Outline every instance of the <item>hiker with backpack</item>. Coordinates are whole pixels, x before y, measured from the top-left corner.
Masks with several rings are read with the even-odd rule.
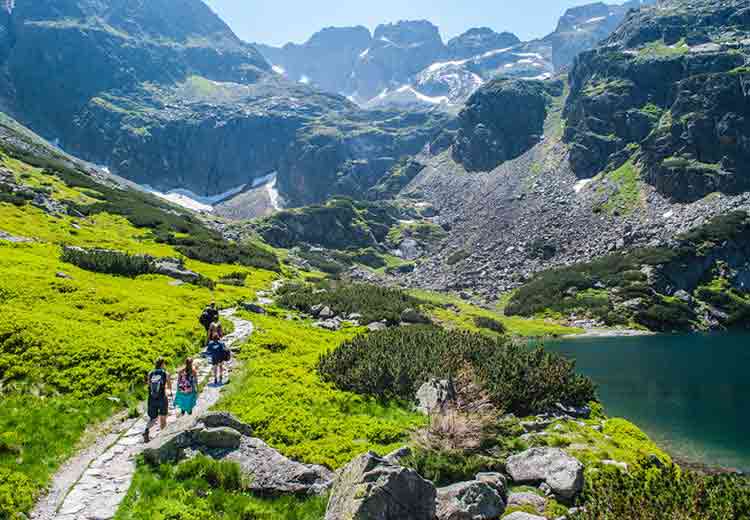
[[[207,306],[201,314],[199,318],[199,322],[204,328],[208,334],[210,328],[213,323],[219,321],[219,312],[216,307],[216,303],[212,302],[209,306]]]
[[[219,340],[222,340],[224,336],[223,328],[219,318],[217,317],[215,321],[211,323],[208,329],[208,341],[211,341],[211,338],[215,338]]]
[[[224,367],[224,363],[230,360],[231,354],[229,350],[221,340],[221,335],[219,329],[214,329],[209,332],[209,341],[206,350],[206,352],[211,361],[213,367],[214,385],[223,384]]]
[[[193,367],[193,358],[186,358],[185,367],[181,369],[178,375],[177,388],[177,394],[174,401],[175,407],[181,409],[181,415],[192,415],[193,409],[197,403],[198,389],[198,377],[197,370]]]
[[[166,428],[168,411],[169,405],[168,394],[171,394],[171,386],[170,377],[166,370],[166,363],[163,358],[159,358],[155,364],[155,369],[148,374],[147,383],[149,391],[147,407],[149,419],[143,434],[144,442],[149,442],[150,438],[150,430],[158,418],[160,422],[160,427],[162,431]]]

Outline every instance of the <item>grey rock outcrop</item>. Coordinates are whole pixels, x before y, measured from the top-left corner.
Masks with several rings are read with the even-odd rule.
[[[219,428],[224,427],[231,428],[239,432],[245,436],[252,436],[253,432],[252,428],[248,424],[243,423],[227,412],[210,412],[205,414],[199,419],[199,423],[201,423],[208,428]]]
[[[198,430],[195,435],[195,442],[208,449],[238,449],[242,440],[242,435],[236,430],[226,427],[218,427]]]
[[[169,258],[163,258],[154,261],[152,265],[155,273],[163,275],[189,283],[193,284],[198,282],[200,279],[200,275],[193,271],[184,268],[184,266],[180,260]]]
[[[505,503],[497,489],[488,483],[477,481],[468,481],[437,489],[437,520],[488,520],[495,519],[505,511]]]
[[[418,390],[416,394],[417,406],[417,410],[423,414],[428,415],[434,412],[441,410],[447,402],[455,398],[455,390],[449,380],[445,380],[431,379],[422,385]]]
[[[402,465],[403,460],[412,455],[412,449],[408,447],[402,447],[390,453],[384,457],[384,460],[391,464],[396,465]]]
[[[503,520],[546,520],[546,517],[542,516],[534,515],[526,512],[516,511],[504,517]]]
[[[386,323],[380,322],[374,322],[367,325],[367,329],[371,332],[377,332],[387,330],[388,327]]]
[[[268,312],[262,306],[256,303],[252,302],[244,302],[239,305],[243,309],[249,312],[256,314],[265,314]]]
[[[452,154],[455,161],[462,164],[470,171],[490,171],[500,164],[517,157],[539,142],[544,132],[544,123],[547,113],[547,93],[548,85],[540,81],[497,79],[485,85],[473,94],[459,115],[459,129],[453,144]]]
[[[488,483],[495,488],[502,497],[507,497],[507,477],[501,473],[495,472],[483,472],[478,474],[474,477],[476,481]]]
[[[543,482],[550,486],[555,495],[566,500],[571,499],[581,491],[584,483],[583,466],[578,460],[557,448],[532,448],[519,454],[509,457],[506,463],[507,472],[514,482],[522,484],[538,484]]]
[[[355,459],[339,472],[332,488],[327,510],[325,520],[434,520],[436,508],[436,490],[433,484],[420,476],[413,470],[390,464],[373,453],[367,453]]]
[[[259,494],[274,496],[282,494],[309,495],[325,493],[330,486],[334,476],[331,471],[321,466],[304,464],[289,459],[259,439],[244,436],[238,449],[227,454],[225,460],[237,462],[249,481],[248,490]]]
[[[508,498],[507,507],[522,507],[529,506],[535,509],[539,514],[543,513],[546,507],[546,499],[533,492],[519,492],[509,494]]]
[[[153,465],[178,462],[190,456],[200,453],[219,459],[236,462],[239,466],[248,483],[247,490],[267,497],[289,494],[304,496],[325,493],[330,486],[333,479],[333,473],[325,467],[300,463],[287,458],[261,440],[251,437],[252,428],[238,420],[230,414],[222,412],[210,412],[199,418],[193,428],[182,430],[155,440],[143,452],[145,460]]]

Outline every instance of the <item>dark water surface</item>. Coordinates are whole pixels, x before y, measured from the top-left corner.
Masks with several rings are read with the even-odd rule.
[[[576,360],[578,370],[592,378],[598,385],[599,396],[609,416],[625,418],[635,423],[650,435],[656,443],[681,459],[713,466],[728,467],[750,472],[750,334],[726,334],[721,335],[648,336],[640,337],[571,339],[545,343],[545,348]]]

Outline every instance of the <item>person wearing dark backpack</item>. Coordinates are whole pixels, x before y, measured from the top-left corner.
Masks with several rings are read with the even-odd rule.
[[[160,422],[160,427],[162,431],[166,428],[168,411],[169,405],[168,394],[171,394],[171,384],[169,375],[166,370],[166,363],[163,358],[159,358],[155,364],[155,369],[150,372],[147,378],[147,383],[149,392],[147,405],[148,417],[149,419],[143,434],[144,442],[149,442],[150,438],[150,430],[158,418]]]
[[[224,368],[223,363],[228,360],[228,356],[229,352],[226,346],[221,340],[221,336],[218,330],[212,330],[209,337],[209,341],[207,346],[206,351],[211,361],[213,367],[214,385],[223,384],[223,374]]]
[[[197,372],[194,367],[192,358],[188,358],[185,363],[185,367],[178,373],[177,388],[177,396],[176,394],[174,405],[181,410],[181,415],[187,414],[191,415],[197,401],[198,391],[198,377]]]
[[[216,303],[212,302],[209,306],[206,307],[199,317],[199,321],[206,331],[208,333],[211,326],[214,322],[219,320],[219,313],[216,307]]]

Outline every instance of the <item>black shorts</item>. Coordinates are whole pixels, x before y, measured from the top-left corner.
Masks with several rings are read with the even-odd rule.
[[[149,397],[148,401],[148,415],[150,419],[155,419],[160,416],[168,416],[168,401],[166,397],[154,399]]]

